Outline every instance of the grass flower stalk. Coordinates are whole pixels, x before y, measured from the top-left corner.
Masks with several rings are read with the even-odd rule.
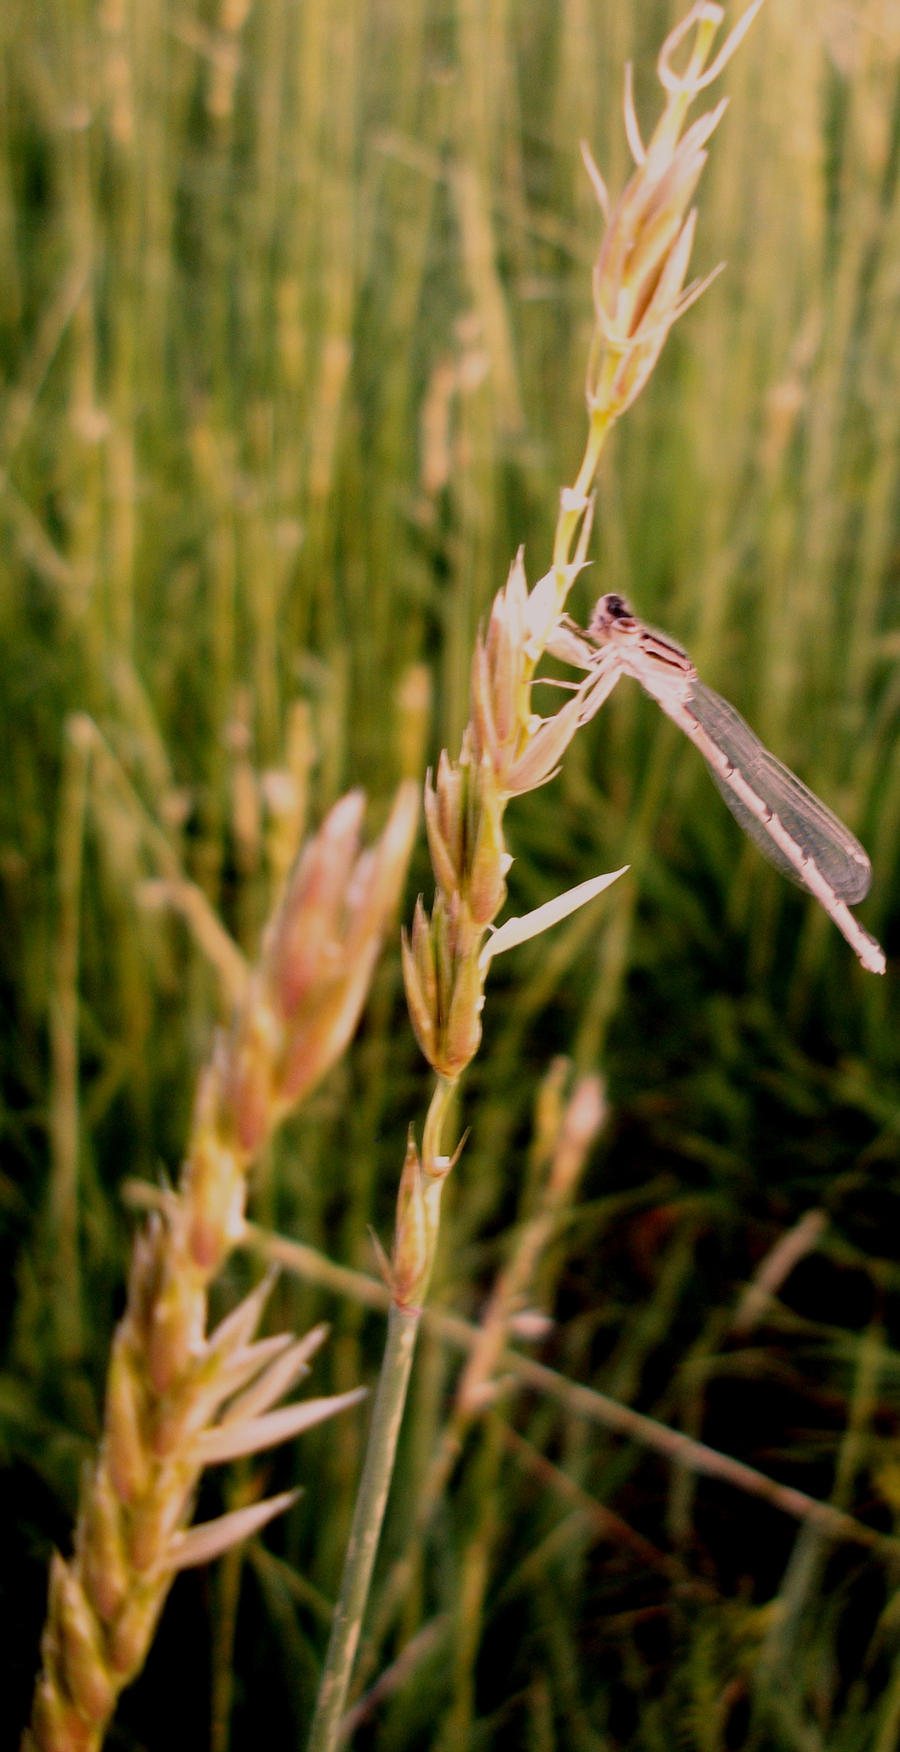
[[[725,110],[723,102],[684,129],[691,102],[722,70],[763,2],[754,0],[713,60],[708,59],[725,11],[708,0],[699,0],[663,44],[657,67],[665,97],[662,114],[645,149],[626,79],[625,122],[636,170],[614,206],[588,153],[585,158],[606,224],[593,275],[594,326],[587,371],[588,436],[576,480],[562,492],[550,571],[529,590],[521,551],[493,603],[486,630],[477,637],[471,669],[469,719],[456,760],[444,750],[425,787],[424,808],[436,892],[429,912],[420,896],[402,946],[407,1000],[415,1035],[436,1076],[419,1149],[411,1132],[400,1182],[392,1254],[382,1262],[394,1309],[379,1392],[391,1414],[373,1419],[360,1508],[354,1521],[308,1751],[331,1752],[336,1748],[381,1525],[417,1328],[437,1249],[443,1187],[461,1152],[446,1139],[459,1080],[479,1048],[486,977],[493,954],[535,934],[615,878],[608,875],[495,932],[511,861],[502,832],[507,802],[551,779],[572,737],[612,689],[608,676],[588,676],[556,713],[543,719],[533,708],[534,673],[559,622],[571,586],[585,562],[591,524],[593,486],[608,431],[646,384],[674,322],[704,290],[712,277],[685,285],[697,219],[690,202],[707,157],[706,144]],[[675,56],[692,37],[684,71],[675,70]]]
[[[116,1331],[108,1374],[104,1426],[99,1454],[84,1483],[71,1559],[53,1559],[41,1663],[23,1752],[91,1752],[100,1745],[120,1692],[142,1666],[173,1578],[183,1568],[208,1561],[259,1529],[294,1500],[295,1491],[250,1504],[208,1523],[191,1525],[197,1485],[205,1466],[263,1451],[359,1400],[364,1390],[285,1405],[282,1398],[305,1374],[326,1330],[255,1338],[272,1280],[272,1273],[207,1334],[208,1288],[242,1237],[250,1165],[282,1116],[309,1093],[343,1052],[357,1022],[387,925],[396,910],[418,814],[415,786],[403,785],[379,841],[362,849],[362,794],[343,797],[299,857],[266,933],[259,964],[250,972],[230,1029],[221,1035],[199,1085],[191,1133],[178,1187],[165,1195],[136,1238],[130,1269],[126,1311]]]
[[[443,1497],[469,1429],[495,1402],[502,1389],[497,1380],[501,1359],[525,1315],[538,1264],[571,1207],[594,1140],[605,1120],[605,1102],[599,1079],[593,1076],[576,1077],[570,1090],[567,1086],[570,1068],[566,1060],[556,1060],[543,1079],[535,1104],[535,1132],[523,1188],[523,1216],[510,1230],[508,1254],[486,1299],[473,1342],[455,1389],[452,1408],[440,1442],[418,1489],[414,1511],[405,1530],[405,1543],[383,1585],[369,1646],[381,1646],[409,1588],[428,1528]],[[365,1650],[360,1662],[360,1679],[365,1682],[368,1654]]]

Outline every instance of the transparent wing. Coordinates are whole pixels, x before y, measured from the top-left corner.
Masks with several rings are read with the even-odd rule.
[[[739,713],[724,699],[698,681],[693,684],[686,705],[729,765],[738,770],[765,810],[775,814],[804,857],[814,864],[835,895],[850,903],[859,902],[868,893],[871,882],[871,865],[864,849],[845,826],[786,766],[769,753]],[[724,773],[708,762],[709,770],[726,803],[744,831],[777,869],[800,885],[806,887],[801,866],[797,868],[768,834],[764,825],[733,792]]]

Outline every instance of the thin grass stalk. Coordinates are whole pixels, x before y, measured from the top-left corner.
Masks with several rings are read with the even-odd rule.
[[[388,1318],[387,1335],[365,1461],[355,1505],[339,1599],[334,1615],[324,1671],[309,1738],[309,1752],[323,1752],[337,1743],[382,1527],[422,1311],[391,1304]]]
[[[52,1071],[50,1125],[53,1165],[50,1198],[53,1245],[58,1277],[53,1303],[59,1321],[58,1342],[60,1356],[69,1360],[82,1354],[82,1292],[79,1238],[79,1172],[80,1114],[78,1090],[80,917],[83,872],[84,828],[91,748],[81,732],[83,720],[70,719],[66,731],[57,854],[58,919],[54,960],[55,976],[50,1006],[50,1042]]]
[[[683,131],[691,101],[721,70],[762,3],[753,0],[709,68],[707,64],[724,10],[701,0],[667,38],[658,58],[658,75],[666,93],[662,114],[647,148],[642,145],[627,82],[625,129],[636,161],[635,173],[615,207],[589,155],[586,162],[607,226],[593,275],[595,320],[587,371],[588,438],[576,481],[561,496],[550,572],[529,591],[520,553],[495,600],[486,632],[478,636],[471,668],[470,715],[457,760],[442,752],[436,773],[426,781],[424,804],[436,890],[430,916],[420,897],[402,949],[407,998],[415,1035],[436,1076],[419,1152],[411,1129],[399,1189],[392,1256],[382,1262],[394,1305],[418,1321],[431,1277],[438,1240],[442,1191],[463,1146],[446,1142],[461,1076],[478,1050],[487,973],[493,955],[544,930],[615,879],[607,876],[498,929],[493,924],[506,899],[506,875],[511,861],[503,836],[503,814],[510,798],[540,786],[553,775],[568,743],[609,692],[605,678],[588,677],[555,716],[541,720],[532,707],[535,670],[562,616],[568,593],[585,561],[592,516],[592,491],[606,436],[649,379],[672,325],[709,283],[685,284],[697,217],[690,203],[706,157],[705,145],[724,111],[722,103]],[[336,1611],[338,1626],[326,1656],[311,1743],[314,1752],[335,1752],[384,1511],[384,1499],[366,1486],[366,1504],[355,1522]],[[390,1337],[385,1357],[391,1417],[372,1425],[363,1478],[389,1479],[408,1371],[402,1381]],[[683,73],[674,71],[673,57],[692,36]]]
[[[563,1104],[559,1084],[564,1065],[557,1063],[546,1078],[538,1100],[538,1134],[535,1151],[546,1174],[536,1209],[511,1232],[509,1256],[493,1284],[477,1334],[458,1381],[453,1406],[437,1448],[421,1482],[407,1528],[405,1544],[383,1585],[369,1647],[359,1661],[361,1683],[384,1640],[410,1585],[414,1564],[433,1516],[444,1495],[469,1429],[493,1402],[500,1359],[512,1338],[515,1319],[528,1302],[538,1265],[572,1201],[591,1146],[604,1117],[602,1094],[595,1077],[580,1078]]]
[[[604,1113],[600,1089],[595,1078],[580,1079],[565,1105],[560,1101],[559,1076],[562,1067],[558,1064],[547,1078],[538,1103],[539,1134],[535,1146],[547,1175],[536,1210],[512,1232],[509,1256],[487,1301],[476,1343],[466,1361],[457,1386],[452,1411],[419,1491],[404,1549],[383,1588],[370,1656],[373,1660],[407,1588],[431,1518],[444,1494],[469,1429],[493,1407],[498,1393],[496,1379],[499,1358],[509,1342],[515,1318],[525,1306],[538,1263],[573,1196]],[[488,1556],[497,1524],[497,1482],[505,1451],[499,1424],[489,1418],[474,1495],[483,1506],[478,1526],[462,1558],[460,1595],[453,1621],[456,1644],[456,1701],[449,1711],[438,1744],[466,1744],[472,1704],[471,1674],[480,1638],[483,1602],[489,1574]]]

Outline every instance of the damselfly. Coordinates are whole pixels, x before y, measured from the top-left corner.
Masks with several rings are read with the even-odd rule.
[[[599,599],[586,632],[565,617],[548,645],[553,653],[590,671],[593,679],[586,693],[586,716],[592,715],[623,673],[632,676],[699,748],[725,801],[745,831],[775,866],[812,893],[828,913],[868,970],[883,974],[886,960],[878,943],[860,925],[846,904],[863,900],[871,883],[871,867],[864,849],[834,814],[782,763],[769,753],[734,707],[702,683],[688,654],[672,640],[642,624],[621,596],[608,594]]]

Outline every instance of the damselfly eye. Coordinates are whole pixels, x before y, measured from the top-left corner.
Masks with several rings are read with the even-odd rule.
[[[630,606],[624,597],[614,593],[610,593],[601,597],[596,604],[588,631],[595,637],[602,638],[613,625],[631,628],[636,627],[637,623]]]

